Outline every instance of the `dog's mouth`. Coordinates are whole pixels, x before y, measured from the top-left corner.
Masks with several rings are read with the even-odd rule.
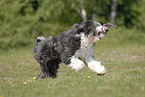
[[[96,33],[95,37],[99,39],[97,40],[99,40],[103,39],[100,37],[101,31],[100,33]]]
[[[95,36],[100,40],[102,39],[99,35]]]
[[[94,38],[94,42],[96,42],[102,39],[99,35],[96,35]]]

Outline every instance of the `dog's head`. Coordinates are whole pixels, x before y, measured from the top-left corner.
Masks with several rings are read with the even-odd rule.
[[[118,27],[112,24],[108,23],[102,25],[98,22],[94,21],[87,20],[89,21],[87,21],[80,23],[73,24],[75,25],[73,26],[77,31],[78,32],[83,33],[81,32],[85,33],[85,35],[89,37],[93,37],[95,42],[100,40],[105,37],[109,30],[108,29],[106,26],[106,25],[110,25],[116,28]]]

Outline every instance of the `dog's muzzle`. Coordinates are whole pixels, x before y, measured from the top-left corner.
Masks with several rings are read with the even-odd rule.
[[[101,40],[102,39],[98,34],[97,37],[98,38]]]

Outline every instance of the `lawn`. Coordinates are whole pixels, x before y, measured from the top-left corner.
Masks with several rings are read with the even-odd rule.
[[[6,50],[0,50],[0,97],[144,97],[145,93],[145,47],[143,39],[139,39],[140,36],[144,38],[142,35],[142,33],[138,35],[138,37],[130,33],[125,36],[121,37],[119,33],[112,32],[103,40],[96,44],[95,49],[95,54],[96,60],[100,60],[107,70],[107,73],[103,76],[98,76],[96,75],[86,67],[86,69],[79,73],[75,73],[72,69],[68,67],[63,64],[60,64],[60,68],[58,72],[58,77],[54,79],[48,79],[38,80],[32,79],[40,72],[40,68],[36,61],[33,57],[32,50],[33,46],[16,49]],[[120,28],[119,31],[123,31]],[[125,33],[127,32],[122,32]]]

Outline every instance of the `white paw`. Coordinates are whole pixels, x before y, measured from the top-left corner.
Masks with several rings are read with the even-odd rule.
[[[94,62],[90,62],[88,65],[88,66],[91,70],[99,75],[102,75],[106,73],[106,70],[104,66],[100,64],[102,63],[101,62],[93,61]]]
[[[71,63],[67,66],[72,67],[73,70],[74,68],[76,73],[77,71],[77,73],[83,70],[84,70],[85,64],[84,62],[79,59],[74,57],[74,58],[71,59]]]
[[[100,75],[102,75],[106,73],[106,70],[104,66],[100,65],[101,66],[97,66],[96,70],[94,72]]]

